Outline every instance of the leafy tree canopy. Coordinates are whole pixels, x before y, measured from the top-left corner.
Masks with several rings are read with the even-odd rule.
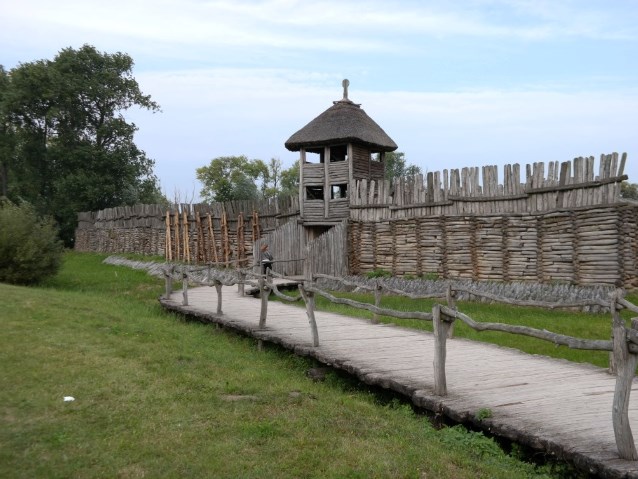
[[[52,215],[61,227],[61,236],[69,246],[72,242],[77,212],[145,202],[157,202],[163,199],[157,180],[153,173],[154,162],[134,144],[135,124],[127,122],[123,112],[133,107],[159,112],[159,105],[142,93],[132,74],[133,60],[125,53],[101,53],[89,44],[77,50],[68,47],[59,52],[53,60],[41,60],[21,64],[9,72],[0,69],[0,183],[2,195],[26,200],[35,206],[39,214]]]
[[[259,159],[248,159],[245,155],[239,156],[218,157],[212,160],[208,166],[201,167],[196,170],[196,177],[203,185],[200,195],[206,202],[219,202],[237,200],[253,200],[263,198],[268,198],[284,194],[296,194],[295,188],[298,183],[298,164],[286,170],[282,169],[281,161],[277,158],[273,158],[267,163]],[[293,175],[297,176],[293,179]]]
[[[638,200],[638,184],[634,183],[630,183],[626,181],[623,181],[620,186],[621,186],[620,196],[625,199]]]
[[[418,174],[422,172],[420,167],[406,163],[405,154],[402,152],[387,152],[384,157],[385,171],[385,179],[392,179],[406,176],[410,176]]]

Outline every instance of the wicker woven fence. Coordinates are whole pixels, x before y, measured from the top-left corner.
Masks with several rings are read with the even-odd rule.
[[[282,197],[263,201],[236,201],[211,204],[181,204],[168,207],[161,205],[139,205],[106,209],[95,212],[86,212],[78,214],[78,226],[76,233],[75,249],[79,251],[133,253],[164,256],[170,260],[192,262],[237,262],[250,263],[252,255],[252,245],[256,240],[292,219],[299,217],[298,197]]]

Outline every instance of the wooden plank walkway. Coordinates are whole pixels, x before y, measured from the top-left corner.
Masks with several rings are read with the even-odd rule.
[[[200,287],[188,289],[189,306],[182,306],[182,292],[176,292],[168,299],[159,300],[165,308],[239,330],[259,339],[279,344],[299,354],[311,356],[323,363],[352,373],[366,383],[392,389],[409,397],[415,404],[460,422],[472,422],[493,433],[553,454],[601,477],[638,478],[638,462],[619,460],[615,442],[611,416],[615,379],[602,368],[522,353],[516,350],[462,339],[448,339],[446,364],[448,397],[433,396],[433,375],[434,339],[430,333],[362,320],[331,313],[315,312],[321,346],[313,349],[310,329],[304,309],[273,301],[269,302],[266,329],[258,330],[260,300],[238,295],[236,286],[223,286],[222,316],[216,316],[217,298],[215,287]],[[633,433],[638,436],[638,386],[633,386],[629,414]],[[477,411],[488,407],[494,416],[482,421],[476,419]]]

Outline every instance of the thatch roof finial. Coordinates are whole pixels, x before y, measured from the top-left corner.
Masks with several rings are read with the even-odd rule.
[[[348,98],[348,88],[349,84],[350,84],[348,79],[344,79],[342,82],[342,85],[344,89],[343,98],[342,102],[343,101],[350,101]]]

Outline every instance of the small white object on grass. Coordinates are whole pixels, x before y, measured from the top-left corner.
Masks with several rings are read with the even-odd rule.
[[[71,396],[64,396],[64,402],[70,402],[75,401],[75,398]]]

